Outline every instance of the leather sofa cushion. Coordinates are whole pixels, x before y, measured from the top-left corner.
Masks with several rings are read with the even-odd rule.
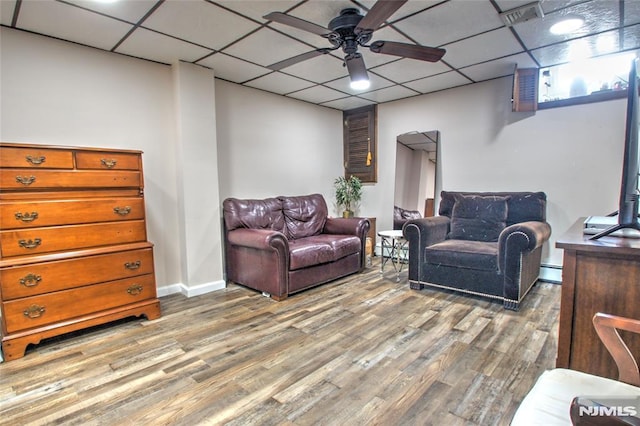
[[[487,196],[455,194],[455,202],[452,211],[450,230],[447,238],[452,239],[471,240],[489,242],[493,242],[497,241],[501,232],[506,226],[508,196],[501,196],[489,195]]]
[[[285,219],[282,210],[282,202],[277,198],[269,198],[261,200],[229,198],[223,202],[223,209],[225,224],[228,231],[239,228],[260,229],[269,229],[281,232],[284,232],[285,226]]]
[[[498,257],[498,242],[483,242],[477,241],[455,240],[450,239],[427,247],[425,250],[425,259],[427,263],[443,265],[464,268],[491,271],[497,271],[498,267],[497,261]]]
[[[290,259],[289,270],[295,270],[324,263],[335,261],[352,254],[360,252],[361,246],[361,241],[357,236],[321,234],[315,236],[293,240],[289,241]]]
[[[311,194],[313,195],[290,197],[278,197],[282,204],[285,224],[285,234],[289,240],[293,240],[316,235],[321,233],[324,227],[328,213],[326,202],[321,194]]]

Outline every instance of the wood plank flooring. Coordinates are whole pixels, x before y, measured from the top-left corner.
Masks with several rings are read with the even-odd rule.
[[[278,303],[235,284],[224,290],[192,298],[176,295],[161,298],[163,317],[153,321],[131,319],[48,340],[29,350],[24,358],[0,364],[0,425],[188,425],[207,424],[258,425],[508,425],[518,405],[541,371],[555,366],[560,293],[559,285],[537,282],[518,313],[505,310],[500,303],[443,291],[409,289],[404,271],[398,284],[390,271],[381,277],[378,257],[367,271],[296,295]]]

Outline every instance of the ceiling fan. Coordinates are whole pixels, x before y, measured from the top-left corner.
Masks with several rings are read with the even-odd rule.
[[[339,15],[330,21],[327,28],[299,18],[280,12],[272,12],[262,17],[265,19],[313,33],[328,39],[333,47],[321,48],[292,57],[268,66],[268,68],[276,71],[329,52],[342,48],[345,55],[343,64],[347,67],[351,82],[351,87],[355,89],[366,89],[369,84],[367,70],[362,56],[358,51],[358,46],[367,47],[373,52],[415,59],[430,62],[438,62],[445,53],[445,49],[390,41],[375,41],[369,44],[375,30],[408,0],[378,0],[363,17],[356,8],[347,8],[342,10]]]

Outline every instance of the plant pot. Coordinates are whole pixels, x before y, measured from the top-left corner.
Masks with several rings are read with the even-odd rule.
[[[350,210],[347,210],[343,212],[343,218],[350,218],[354,217],[354,212]]]

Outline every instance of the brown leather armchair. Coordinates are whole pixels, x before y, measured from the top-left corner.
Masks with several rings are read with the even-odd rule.
[[[365,265],[365,243],[370,224],[367,218],[329,218],[326,202],[320,193],[304,196],[282,196],[259,200],[229,198],[223,201],[225,241],[225,258],[227,279],[262,292],[276,300],[283,300],[289,295],[362,270]]]

